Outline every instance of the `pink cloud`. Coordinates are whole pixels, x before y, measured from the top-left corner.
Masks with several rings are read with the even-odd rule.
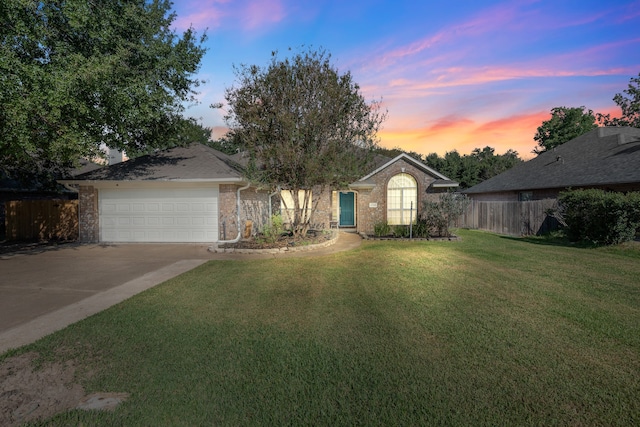
[[[175,21],[173,26],[183,31],[191,26],[198,30],[203,30],[206,28],[216,28],[220,26],[225,17],[229,13],[224,10],[224,5],[229,3],[229,0],[213,0],[199,1],[198,0],[191,2],[185,2],[180,4],[181,8]]]
[[[534,156],[531,152],[535,145],[533,138],[537,128],[543,121],[549,119],[549,112],[538,111],[503,117],[488,121],[480,121],[467,117],[450,115],[439,118],[419,128],[404,128],[401,123],[392,123],[380,132],[381,145],[388,148],[401,147],[406,150],[420,153],[425,155],[434,152],[442,156],[448,151],[456,150],[461,154],[469,154],[473,149],[491,146],[500,154],[510,149],[517,151],[521,158],[528,159]]]
[[[225,126],[213,126],[212,128],[211,126],[212,135],[211,135],[214,140],[218,139],[225,135],[229,130],[229,128]]]
[[[242,20],[244,28],[249,30],[258,29],[265,25],[281,22],[286,17],[285,8],[280,0],[271,0],[263,1],[257,0],[247,4],[242,12]]]
[[[393,65],[400,60],[409,57],[416,56],[424,51],[446,43],[450,43],[463,38],[475,37],[490,32],[494,32],[499,28],[504,31],[505,27],[514,27],[514,23],[523,22],[516,25],[520,28],[529,28],[523,23],[529,19],[523,19],[523,13],[518,9],[524,4],[530,3],[530,1],[525,1],[521,2],[516,2],[508,5],[502,4],[496,7],[486,10],[472,18],[459,24],[445,28],[433,35],[405,46],[400,47],[382,54],[378,52],[375,59],[375,67]]]
[[[256,30],[268,25],[280,22],[287,16],[282,0],[245,0],[238,1],[224,0],[208,0],[181,3],[174,26],[182,31],[192,26],[199,30],[206,28],[218,28],[227,23],[235,24],[240,23],[243,30]]]

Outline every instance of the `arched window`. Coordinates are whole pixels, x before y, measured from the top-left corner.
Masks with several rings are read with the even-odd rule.
[[[392,177],[388,183],[387,188],[387,222],[391,225],[406,225],[410,224],[411,220],[415,221],[417,209],[417,181],[409,174],[402,173]]]

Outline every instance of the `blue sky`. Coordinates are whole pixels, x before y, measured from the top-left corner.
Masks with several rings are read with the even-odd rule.
[[[549,111],[556,106],[578,107],[583,106],[598,112],[620,115],[612,97],[627,88],[630,79],[640,74],[640,0],[612,0],[607,2],[590,0],[444,1],[373,0],[369,1],[211,0],[183,0],[173,2],[177,18],[173,25],[180,32],[191,25],[199,34],[206,30],[208,51],[203,61],[199,77],[207,81],[200,89],[200,105],[189,109],[186,114],[202,119],[203,125],[214,128],[214,136],[220,136],[225,131],[222,111],[209,109],[210,104],[224,101],[224,89],[234,84],[233,66],[243,64],[267,65],[274,50],[285,56],[289,48],[309,47],[326,49],[332,56],[332,62],[341,72],[350,71],[367,100],[381,100],[389,115],[379,135],[381,146],[396,147],[425,154],[456,150],[462,154],[490,145],[498,154],[514,148],[524,158],[530,158],[537,126],[550,117]]]

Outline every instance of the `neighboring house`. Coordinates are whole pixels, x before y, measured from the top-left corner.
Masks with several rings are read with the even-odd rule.
[[[80,240],[86,242],[220,242],[238,238],[248,219],[254,224],[254,231],[260,229],[269,219],[273,204],[278,208],[281,202],[280,194],[252,187],[246,178],[240,161],[200,143],[161,151],[83,174],[60,182],[79,189],[79,206]],[[384,221],[394,224],[406,224],[430,193],[439,193],[459,185],[408,155],[403,154],[393,159],[379,158],[375,170],[343,190],[314,194],[318,206],[313,221],[316,228],[328,228],[333,225],[371,233],[375,224]]]
[[[556,199],[561,191],[568,189],[589,188],[598,188],[611,191],[640,191],[640,129],[628,127],[600,127],[541,154],[534,158],[462,192],[477,201],[523,201],[549,199]]]
[[[473,201],[457,225],[511,235],[544,234],[559,227],[558,218],[551,213],[557,210],[557,199],[560,193],[568,189],[578,189],[595,188],[610,191],[640,191],[640,129],[625,127],[602,127],[591,131],[565,143],[534,158],[464,191]]]

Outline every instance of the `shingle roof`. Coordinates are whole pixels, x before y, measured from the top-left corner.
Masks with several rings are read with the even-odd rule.
[[[601,127],[565,143],[534,158],[464,191],[469,194],[560,188],[597,186],[617,184],[640,183],[640,129],[627,127]]]
[[[71,181],[148,181],[152,180],[165,181],[197,180],[210,181],[241,181],[243,176],[241,167],[228,156],[221,152],[201,144],[192,144],[185,147],[177,147],[157,152],[75,176]]]

